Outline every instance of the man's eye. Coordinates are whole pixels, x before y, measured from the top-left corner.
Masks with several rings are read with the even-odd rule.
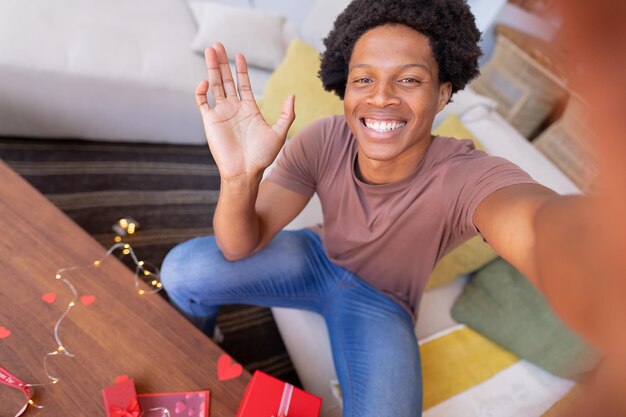
[[[365,78],[359,78],[354,81],[355,83],[364,84],[372,82],[371,79]]]
[[[404,78],[400,80],[401,83],[410,84],[414,84],[412,83],[418,84],[422,81],[419,80],[414,78]]]

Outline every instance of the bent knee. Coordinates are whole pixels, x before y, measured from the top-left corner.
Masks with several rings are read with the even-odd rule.
[[[198,279],[201,271],[207,272],[207,266],[216,261],[224,261],[221,253],[217,247],[214,237],[205,237],[195,238],[177,245],[166,255],[161,266],[160,275],[161,281],[167,292],[170,292],[184,286],[193,286]]]

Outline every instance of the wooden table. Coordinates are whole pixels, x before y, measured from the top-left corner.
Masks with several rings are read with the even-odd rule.
[[[90,305],[77,304],[61,324],[59,334],[64,345],[76,358],[55,355],[48,360],[50,373],[61,379],[57,384],[35,389],[35,401],[45,409],[28,409],[25,416],[105,416],[101,392],[102,388],[112,385],[116,376],[125,374],[135,379],[137,392],[170,392],[209,389],[211,393],[210,417],[234,417],[250,375],[246,372],[239,378],[219,383],[216,374],[216,361],[222,351],[158,295],[139,295],[135,289],[133,273],[114,256],[109,256],[99,268],[68,276],[80,295],[95,295],[95,302]],[[8,329],[12,335],[0,340],[0,366],[27,383],[48,382],[42,363],[45,354],[57,348],[53,332],[53,325],[73,298],[68,287],[54,276],[59,268],[80,265],[88,265],[104,255],[105,249],[95,241],[0,160],[0,326]],[[18,391],[0,384],[0,416],[13,417],[24,402],[24,396]],[[42,295],[51,292],[58,294],[56,302],[49,304],[41,300]]]

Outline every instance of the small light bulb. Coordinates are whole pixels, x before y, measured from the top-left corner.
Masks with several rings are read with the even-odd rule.
[[[60,274],[56,274],[56,279],[61,279],[61,275]]]
[[[150,271],[146,270],[143,271],[143,272],[145,276],[147,276],[151,275]]]
[[[135,226],[136,227],[134,223],[130,223],[127,230],[128,234],[134,234],[135,230]]]
[[[119,220],[119,223],[122,228],[127,228],[128,226],[128,221],[124,218]]]
[[[65,350],[63,346],[59,346],[58,348],[58,352],[63,352]]]
[[[130,245],[128,244],[124,244],[124,249],[129,249],[130,247]]]
[[[158,282],[156,286],[158,287],[156,288],[161,288],[162,287],[162,283],[160,282]]]
[[[95,267],[99,267],[101,263],[100,260],[97,260],[93,262],[93,264]]]
[[[56,380],[53,380],[52,384],[56,384],[60,381],[58,379],[54,379]]]
[[[156,286],[158,282],[157,280],[153,280],[151,283],[151,285]]]
[[[121,242],[122,239],[121,236],[118,235],[114,237],[114,241],[117,243]]]
[[[67,305],[70,307],[74,307],[75,306],[75,302],[71,301],[73,302],[71,302]]]
[[[143,266],[144,265],[144,261],[139,261],[138,264],[139,266]]]
[[[139,295],[144,295],[145,291],[144,290],[140,290],[138,291]]]
[[[127,255],[131,252],[127,249],[124,249],[122,253],[125,255]]]
[[[34,401],[31,399],[27,402],[31,405],[34,405]]]

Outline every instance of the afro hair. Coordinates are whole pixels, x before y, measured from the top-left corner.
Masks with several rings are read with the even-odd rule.
[[[319,76],[326,91],[333,91],[342,99],[344,98],[348,73],[348,67],[354,45],[365,32],[376,27],[388,24],[402,24],[414,29],[428,38],[435,59],[439,67],[439,82],[451,82],[452,94],[462,89],[479,74],[478,61],[482,53],[478,45],[481,35],[475,24],[475,19],[465,0],[353,0],[337,18],[331,31],[324,41],[326,49],[322,56]]]

